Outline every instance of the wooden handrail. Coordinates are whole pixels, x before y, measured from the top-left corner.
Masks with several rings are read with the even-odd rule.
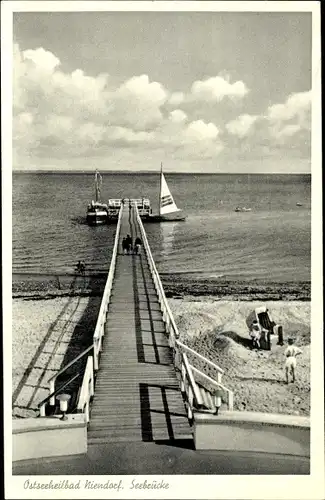
[[[202,376],[204,378],[209,382],[214,385],[221,388],[222,389],[227,392],[232,392],[227,387],[220,383],[216,381],[192,365],[190,365],[191,368],[193,372],[197,373],[197,374]]]
[[[103,318],[106,313],[106,307],[109,299],[108,294],[110,294],[110,287],[111,287],[115,271],[116,260],[117,254],[120,231],[122,214],[123,212],[123,204],[119,211],[119,215],[116,230],[114,243],[111,261],[109,270],[104,290],[99,312],[94,334],[94,339],[98,337],[100,333],[101,327],[101,323]]]
[[[178,329],[169,306],[163,287],[162,283],[153,258],[147,237],[141,220],[136,209],[137,219],[143,239],[148,255],[148,260],[151,261],[152,268],[156,276],[159,287],[159,291],[167,311],[172,326],[176,337],[175,342],[178,346],[191,353],[205,362],[217,370],[218,373],[223,374],[224,370],[220,367],[211,361],[187,346],[178,340],[179,334]]]
[[[87,362],[86,368],[84,374],[82,384],[80,390],[78,401],[78,405],[77,406],[79,410],[82,405],[83,407],[83,400],[86,399],[84,394],[86,389],[84,387],[88,387],[89,381],[94,379],[93,358],[92,356],[89,356]],[[90,378],[89,375],[89,371],[90,373]]]
[[[198,407],[199,407],[203,404],[203,400],[200,392],[195,381],[192,371],[191,366],[188,361],[187,357],[185,353],[182,353],[182,362],[185,368],[186,374],[193,393],[197,408]]]
[[[219,388],[223,389],[228,395],[228,410],[232,411],[233,409],[233,391],[232,391],[222,384],[216,381],[207,375],[196,368],[194,366],[190,365],[193,372],[194,372],[206,379],[207,381],[216,386]]]
[[[172,314],[161,282],[160,277],[155,264],[151,251],[147,237],[140,217],[136,206],[135,208],[137,219],[140,229],[144,243],[148,256],[148,260],[152,267],[152,269],[156,277],[159,290],[162,299],[167,312],[176,337],[179,337],[178,329]]]
[[[55,396],[66,387],[74,380],[78,377],[80,373],[78,371],[78,373],[74,375],[71,379],[63,384],[57,389],[43,400],[38,404],[38,408],[40,408],[42,406],[50,399],[54,396]]]
[[[48,381],[49,382],[55,379],[63,373],[76,362],[84,356],[92,349],[93,349],[93,344],[90,345],[90,346],[81,353],[75,358],[66,365],[51,377]]]
[[[219,373],[224,374],[224,370],[222,369],[217,365],[194,350],[184,344],[178,340],[176,340],[176,344],[183,349],[189,352],[197,357],[201,359],[208,364],[217,370]]]

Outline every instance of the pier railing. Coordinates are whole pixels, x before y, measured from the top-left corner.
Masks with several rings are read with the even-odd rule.
[[[138,212],[137,207],[135,207],[138,225],[141,233],[143,244],[145,250],[150,271],[153,279],[166,329],[169,339],[169,344],[173,351],[175,368],[181,372],[181,389],[186,397],[189,418],[191,418],[193,408],[200,408],[202,401],[195,378],[195,374],[206,382],[207,389],[213,398],[217,389],[226,394],[226,402],[229,410],[233,410],[233,392],[222,384],[222,377],[224,370],[214,363],[186,345],[179,340],[179,332],[171,310],[167,300],[161,280],[155,264],[143,224]],[[193,364],[198,363],[203,369],[207,366],[211,367],[216,373],[216,381],[193,365],[189,363],[187,355],[190,355]]]
[[[111,293],[115,272],[117,255],[121,224],[123,209],[123,205],[122,205],[119,212],[119,215],[116,229],[114,245],[111,260],[109,271],[103,294],[99,313],[97,321],[93,338],[94,352],[94,370],[97,371],[98,370],[100,353],[102,349],[102,342],[104,335],[104,329],[106,318],[107,311],[109,304]]]
[[[99,358],[102,347],[102,341],[104,334],[104,329],[107,311],[109,304],[111,293],[115,272],[117,255],[123,209],[121,205],[116,229],[113,249],[109,271],[103,294],[102,300],[93,338],[93,343],[86,349],[63,367],[49,379],[49,394],[44,400],[39,403],[40,416],[45,416],[46,412],[45,407],[48,402],[51,406],[55,406],[55,399],[57,395],[79,376],[79,373],[74,376],[60,387],[55,390],[55,385],[57,377],[64,373],[78,361],[88,355],[82,383],[79,389],[77,401],[77,412],[85,413],[85,418],[88,423],[89,419],[90,402],[94,394],[94,390],[95,376],[99,366]]]

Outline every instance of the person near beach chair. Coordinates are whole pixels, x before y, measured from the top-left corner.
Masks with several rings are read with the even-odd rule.
[[[289,384],[289,373],[291,374],[292,378],[292,382],[295,382],[296,368],[296,357],[300,354],[302,354],[302,350],[295,346],[292,338],[288,338],[288,346],[285,351],[286,360],[285,361],[285,367],[286,383]]]
[[[256,320],[252,322],[251,328],[249,334],[252,340],[252,345],[253,347],[257,347],[259,350],[260,346],[261,330],[259,325],[257,321]]]

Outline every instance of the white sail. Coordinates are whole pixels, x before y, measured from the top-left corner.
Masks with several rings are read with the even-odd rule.
[[[163,215],[179,211],[175,203],[171,193],[169,189],[163,173],[161,171],[161,179],[160,200],[160,215]]]

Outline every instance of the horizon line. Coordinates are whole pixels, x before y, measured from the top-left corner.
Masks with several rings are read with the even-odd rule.
[[[311,172],[219,172],[182,171],[163,171],[164,174],[197,175],[311,175]],[[12,174],[38,174],[42,173],[47,174],[93,174],[97,169],[91,170],[68,170],[34,169],[30,170],[22,169],[12,169]],[[132,174],[153,174],[160,175],[160,170],[155,171],[151,170],[108,170],[98,169],[100,173],[105,173]]]

